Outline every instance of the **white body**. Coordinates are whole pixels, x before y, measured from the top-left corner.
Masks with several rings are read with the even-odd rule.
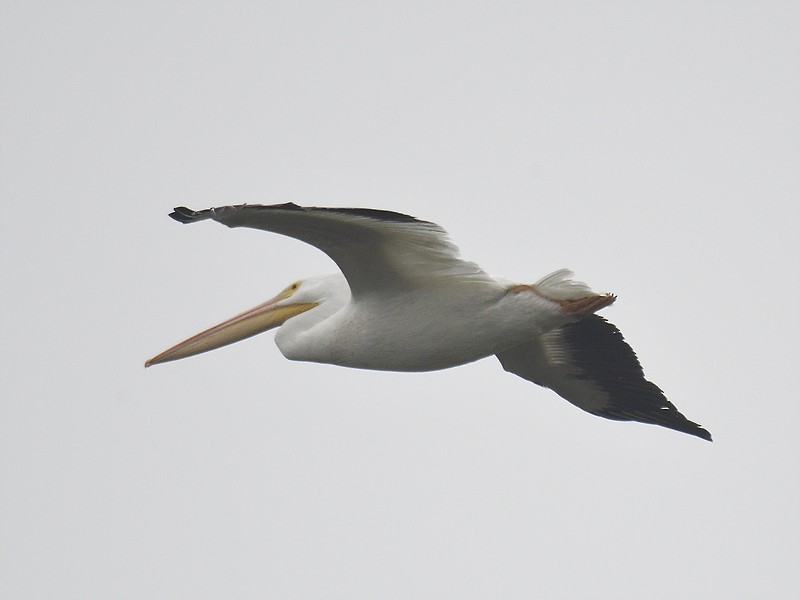
[[[563,312],[558,304],[529,291],[513,292],[505,285],[486,281],[444,281],[441,285],[409,290],[389,296],[371,295],[351,300],[349,288],[343,275],[338,274],[303,282],[296,295],[307,293],[317,295],[316,287],[325,287],[327,293],[318,307],[287,320],[276,333],[276,344],[287,359],[317,362],[364,369],[402,371],[426,371],[443,369],[475,361],[517,345],[574,319]]]

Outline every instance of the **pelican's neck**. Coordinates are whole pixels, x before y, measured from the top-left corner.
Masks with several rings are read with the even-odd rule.
[[[325,335],[317,336],[318,330],[330,324],[330,318],[341,310],[349,303],[351,295],[349,285],[342,274],[334,274],[305,280],[300,284],[306,288],[303,292],[304,300],[307,296],[309,301],[318,302],[317,306],[309,310],[287,320],[278,330],[275,337],[276,344],[286,358],[296,360],[302,354],[307,361],[307,348],[315,346],[310,342],[309,337],[324,339]]]

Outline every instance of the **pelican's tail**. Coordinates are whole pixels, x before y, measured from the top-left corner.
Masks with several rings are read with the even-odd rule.
[[[566,269],[561,269],[544,277],[532,286],[534,290],[542,296],[559,304],[564,311],[579,317],[591,314],[613,303],[616,299],[615,295],[607,293],[598,294],[592,291],[586,284],[570,279],[573,273]]]

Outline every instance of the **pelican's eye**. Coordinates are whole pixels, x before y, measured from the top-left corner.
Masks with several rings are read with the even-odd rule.
[[[283,296],[288,297],[294,294],[299,288],[301,282],[297,281],[286,287],[281,294]]]

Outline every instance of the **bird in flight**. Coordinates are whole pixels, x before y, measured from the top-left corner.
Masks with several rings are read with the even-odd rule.
[[[280,326],[274,340],[285,358],[364,369],[417,372],[450,368],[494,355],[506,371],[552,390],[577,407],[607,419],[655,424],[712,441],[710,432],[685,417],[645,375],[634,352],[614,325],[595,313],[615,301],[614,294],[595,293],[584,284],[571,279],[572,272],[560,269],[533,284],[515,283],[491,277],[476,264],[463,260],[443,229],[436,224],[395,212],[375,209],[303,207],[288,203],[273,205],[235,205],[196,211],[179,206],[169,216],[183,224],[211,220],[227,226],[259,229],[296,238],[325,252],[339,266],[339,273],[296,281],[270,300],[191,337],[146,361],[146,367],[203,353]]]

